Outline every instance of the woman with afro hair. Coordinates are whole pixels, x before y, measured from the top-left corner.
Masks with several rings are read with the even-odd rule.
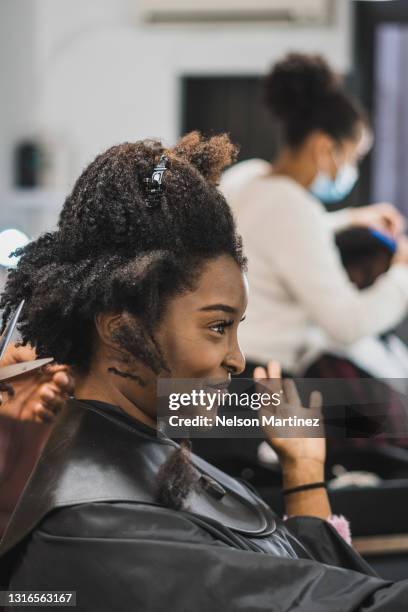
[[[23,249],[17,269],[11,272],[2,300],[5,323],[21,299],[26,300],[20,327],[22,339],[34,346],[39,357],[52,355],[58,363],[70,365],[75,376],[75,394],[63,410],[17,506],[0,547],[0,586],[11,591],[75,591],[78,611],[138,610],[153,611],[295,610],[300,612],[404,610],[408,604],[408,581],[392,584],[380,579],[330,524],[331,512],[323,480],[325,439],[277,439],[265,432],[281,459],[289,518],[282,522],[254,491],[191,453],[189,447],[157,433],[156,386],[161,378],[210,380],[223,387],[246,367],[237,339],[237,329],[247,307],[246,262],[228,205],[216,187],[221,170],[231,162],[236,152],[225,135],[205,140],[195,132],[184,137],[174,149],[166,149],[158,142],[146,141],[115,146],[96,158],[83,172],[66,201],[56,231],[43,236]],[[297,404],[296,391],[288,381],[281,384],[287,402]],[[268,372],[257,371],[257,377],[279,378],[279,366],[271,362]]]
[[[244,161],[227,171],[221,184],[221,190],[234,211],[251,265],[248,277],[251,287],[251,300],[248,311],[248,323],[242,330],[242,347],[248,359],[247,369],[251,374],[257,363],[265,363],[273,355],[290,375],[302,375],[299,367],[303,354],[308,350],[317,330],[336,343],[349,345],[369,335],[377,335],[393,328],[404,319],[408,310],[408,262],[406,238],[401,236],[404,229],[404,219],[391,204],[384,203],[329,212],[324,208],[342,200],[352,191],[357,180],[359,163],[371,145],[371,134],[366,114],[322,56],[291,53],[275,64],[265,80],[265,102],[268,110],[279,128],[281,145],[273,162],[257,159]],[[387,233],[400,242],[390,269],[369,288],[360,290],[351,283],[343,267],[335,243],[335,232],[350,226],[364,226]]]

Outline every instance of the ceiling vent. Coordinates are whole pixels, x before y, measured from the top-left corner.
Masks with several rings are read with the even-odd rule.
[[[270,22],[289,25],[327,25],[330,21],[332,0],[137,0],[137,11],[141,20],[152,24],[211,23]]]

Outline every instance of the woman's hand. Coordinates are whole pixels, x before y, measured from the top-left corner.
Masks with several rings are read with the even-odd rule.
[[[277,417],[286,418],[290,416],[296,416],[302,418],[319,418],[320,426],[317,430],[321,437],[305,436],[305,428],[287,427],[287,437],[281,437],[283,429],[265,425],[264,430],[267,439],[278,455],[281,463],[284,489],[289,489],[303,485],[324,481],[324,470],[326,454],[326,441],[324,437],[324,427],[322,417],[322,398],[320,392],[313,392],[310,397],[309,408],[303,408],[294,381],[288,379],[281,381],[281,369],[279,363],[271,361],[266,368],[259,367],[254,370],[254,378],[258,383],[261,392],[268,391],[271,395],[279,393],[281,397],[281,404],[277,407],[263,409],[263,414],[273,414]],[[285,501],[288,516],[301,515],[310,515],[326,519],[332,514],[326,491],[323,487],[288,495]],[[297,433],[301,433],[304,437],[297,437]]]
[[[399,263],[408,264],[408,237],[406,235],[399,237],[397,244],[397,250],[394,256],[392,263]]]
[[[41,369],[32,371],[15,378],[7,385],[13,388],[13,395],[2,392],[2,402],[0,406],[0,414],[23,420],[38,422],[52,422],[60,411],[64,403],[73,390],[73,381],[66,366],[50,364]],[[29,346],[17,346],[13,344],[8,347],[0,365],[2,367],[36,359],[35,350]]]
[[[406,221],[402,214],[397,209],[395,206],[389,203],[378,203],[367,206],[348,209],[352,225],[363,226],[385,233],[395,239],[402,235],[406,227]]]
[[[279,363],[271,361],[266,368],[257,367],[254,372],[254,380],[265,379],[259,384],[263,392],[268,391],[272,394],[280,393],[281,399],[280,406],[271,408],[275,417],[284,418],[294,416],[305,418],[321,418],[322,399],[319,392],[313,392],[310,397],[309,408],[302,407],[300,398],[293,380],[288,379],[281,381],[281,369]],[[267,425],[264,429],[266,437],[278,455],[282,466],[302,462],[324,466],[326,453],[325,437],[304,437],[305,428],[287,427],[287,437],[280,437],[278,432],[282,433],[282,428],[275,428]],[[270,414],[270,409],[264,408],[264,414]],[[323,424],[321,421],[321,427],[317,430],[323,434]],[[296,432],[303,434],[303,437],[295,437]]]

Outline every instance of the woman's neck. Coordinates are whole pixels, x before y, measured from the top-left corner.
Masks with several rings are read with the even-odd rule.
[[[106,369],[99,371],[93,367],[92,370],[84,374],[78,373],[75,374],[75,398],[79,400],[93,400],[108,403],[119,407],[133,418],[153,428],[157,427],[156,419],[149,415],[138,406],[127,391],[129,387],[129,382],[113,375],[107,374]]]
[[[316,174],[316,170],[312,161],[307,153],[303,148],[294,150],[293,148],[285,147],[273,164],[273,174],[287,176],[305,188],[308,188],[312,182]]]

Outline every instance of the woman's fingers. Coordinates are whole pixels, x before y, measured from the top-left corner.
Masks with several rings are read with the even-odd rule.
[[[268,392],[272,394],[280,392],[281,388],[281,368],[279,363],[275,361],[270,361],[266,368],[258,366],[254,371],[253,376],[254,380],[259,383],[257,388],[264,392]]]
[[[313,410],[320,410],[322,407],[323,403],[323,399],[322,394],[318,391],[316,390],[311,393],[309,401],[309,408]]]
[[[260,366],[255,368],[253,376],[255,380],[265,380],[265,384],[270,392],[283,393],[282,398],[283,402],[295,408],[302,408],[302,403],[296,385],[293,379],[285,379],[281,380],[281,367],[278,361],[270,361],[266,369]],[[323,401],[322,394],[316,390],[311,393],[309,401],[309,409],[313,410],[317,413],[321,412]]]
[[[259,380],[266,379],[267,377],[267,373],[265,369],[265,368],[259,366],[257,367],[256,367],[253,373],[253,376],[255,380]]]
[[[396,207],[389,203],[381,203],[377,204],[379,212],[382,214],[383,221],[387,229],[392,233],[395,238],[402,234],[405,229],[406,225],[405,218],[401,214]]]
[[[323,397],[320,391],[315,390],[311,393],[309,401],[309,409],[313,411],[313,416],[319,419],[319,426],[318,431],[322,438],[315,438],[319,440],[322,445],[324,440],[324,449],[326,448],[325,435],[325,425],[323,415]]]
[[[268,377],[266,369],[262,367],[259,366],[254,369],[253,376],[253,378],[255,383],[255,387],[258,391],[262,390],[263,391],[269,391],[267,380]]]
[[[282,383],[282,387],[285,395],[286,401],[289,405],[294,406],[301,406],[301,402],[294,380],[290,379],[284,379]]]
[[[279,362],[275,361],[269,361],[267,367],[268,389],[273,393],[280,393],[282,388],[281,373],[281,367]]]
[[[267,366],[267,370],[268,378],[273,379],[281,379],[281,366],[279,362],[275,361],[269,361]]]
[[[266,368],[260,366],[256,367],[253,373],[254,379],[271,379],[275,380],[281,378],[281,367],[278,361],[269,361]]]

